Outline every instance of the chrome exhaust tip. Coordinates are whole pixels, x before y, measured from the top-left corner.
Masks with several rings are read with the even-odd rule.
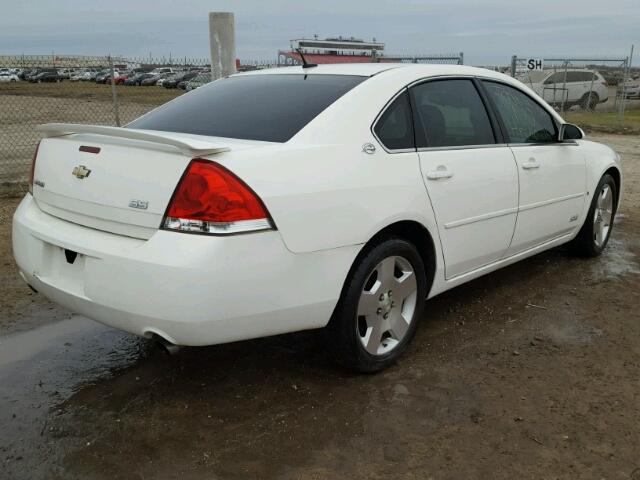
[[[152,333],[151,338],[154,341],[168,354],[172,356],[177,354],[182,348],[182,347],[171,342],[166,339],[160,335],[156,333]]]

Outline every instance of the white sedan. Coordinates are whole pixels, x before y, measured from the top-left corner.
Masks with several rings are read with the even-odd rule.
[[[4,72],[0,72],[0,83],[18,82],[20,80],[18,76],[14,73]]]
[[[131,333],[179,345],[208,345],[326,326],[328,346],[346,366],[361,371],[376,371],[397,360],[414,335],[428,298],[504,266],[567,242],[582,256],[599,256],[609,240],[621,188],[619,157],[609,147],[583,139],[583,131],[565,121],[532,91],[512,78],[488,70],[459,66],[378,63],[284,68],[251,72],[221,79],[171,101],[122,128],[54,123],[39,127],[44,137],[35,153],[30,190],[14,214],[13,251],[23,278],[36,290],[73,311]]]

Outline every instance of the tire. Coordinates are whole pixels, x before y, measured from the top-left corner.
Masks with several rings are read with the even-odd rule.
[[[398,360],[415,334],[419,321],[422,317],[427,294],[427,280],[423,261],[415,246],[403,239],[395,237],[386,237],[364,250],[358,257],[347,278],[339,301],[325,332],[329,348],[334,352],[336,360],[346,368],[363,373],[371,373],[385,369]]]
[[[589,93],[584,95],[580,101],[580,105],[583,110],[594,110],[599,102],[599,98],[598,93],[592,92],[590,96]]]
[[[570,247],[574,253],[586,257],[595,257],[600,255],[606,247],[613,227],[616,210],[617,189],[615,181],[611,175],[605,174],[601,179],[596,189],[584,223],[575,239],[570,243]]]

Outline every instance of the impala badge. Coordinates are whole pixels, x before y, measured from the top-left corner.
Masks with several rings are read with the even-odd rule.
[[[87,168],[83,165],[80,165],[73,168],[72,175],[79,179],[83,179],[89,176],[91,172],[91,170]]]

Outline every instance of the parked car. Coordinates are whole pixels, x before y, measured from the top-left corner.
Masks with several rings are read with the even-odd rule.
[[[121,74],[116,70],[115,72],[114,70],[114,81],[113,83],[118,84],[122,84],[126,80],[126,76],[125,75],[122,79],[120,78],[124,76]],[[107,74],[102,78],[100,83],[108,84],[112,84],[112,75],[110,71],[108,74]]]
[[[144,80],[153,76],[152,74],[148,73],[138,73],[130,77],[129,77],[125,80],[124,85],[135,85],[139,86],[143,80]]]
[[[28,80],[33,83],[47,83],[62,82],[63,78],[59,75],[57,71],[53,70],[46,70],[48,71],[43,71],[32,77]]]
[[[149,72],[155,75],[161,74],[165,74],[169,73],[170,74],[175,73],[175,70],[171,67],[159,67],[154,69]]]
[[[630,79],[626,81],[623,85],[623,89],[622,90],[626,98],[632,99],[636,98],[640,98],[640,77],[635,79]]]
[[[185,72],[173,76],[168,78],[163,81],[162,86],[166,88],[177,88],[178,84],[184,81],[188,81],[194,78],[197,74],[197,72]]]
[[[292,67],[239,74],[210,83],[149,112],[123,128],[87,125],[53,124],[38,127],[44,137],[33,158],[31,186],[13,218],[13,249],[20,274],[33,289],[75,312],[128,332],[178,345],[209,345],[325,326],[327,347],[348,367],[367,372],[383,369],[398,359],[411,340],[424,313],[426,299],[495,270],[564,243],[583,256],[601,255],[611,234],[621,186],[620,158],[611,148],[589,140],[521,82],[497,72],[464,66],[372,63]]]
[[[35,70],[33,69],[23,69],[18,75],[18,77],[22,80],[28,80],[28,76]]]
[[[57,73],[58,73],[59,77],[63,79],[70,79],[71,75],[71,70],[69,69],[63,68],[65,69],[59,69]]]
[[[594,70],[576,69],[560,70],[546,70],[531,72],[523,79],[523,83],[530,87],[548,103],[553,106],[563,105],[567,108],[577,104],[584,109],[593,110],[598,103],[606,102],[608,98],[608,84],[599,72]]]
[[[110,77],[111,73],[111,69],[107,69],[99,72],[98,72],[94,78],[95,83],[102,84],[106,83],[107,77]]]
[[[150,76],[148,76],[142,80],[140,81],[140,85],[143,86],[154,86],[160,78],[162,78],[161,74],[150,74]]]
[[[26,74],[24,79],[32,83],[35,79],[35,77],[42,73],[47,72],[56,73],[58,72],[54,69],[44,69],[37,68],[29,70],[28,70]]]
[[[116,78],[115,80],[115,84],[118,85],[124,84],[128,77],[128,74],[126,73],[120,73]]]
[[[211,72],[204,72],[206,73],[201,73],[197,75],[192,79],[186,83],[185,90],[189,91],[193,90],[199,87],[211,82]]]
[[[146,78],[140,82],[141,87],[142,86],[153,86],[157,85],[158,82],[174,74],[168,72],[167,73],[153,74],[149,77]]]
[[[0,72],[0,83],[3,83],[16,82],[20,81],[19,77],[16,74],[7,72]]]

